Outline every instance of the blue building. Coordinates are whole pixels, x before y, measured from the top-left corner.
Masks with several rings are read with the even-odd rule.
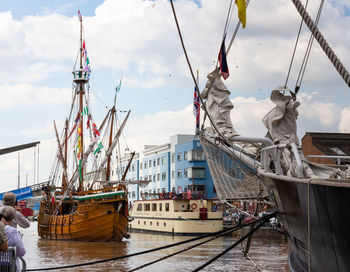
[[[129,200],[132,201],[141,199],[141,197],[150,194],[181,191],[185,192],[190,191],[209,198],[216,198],[216,194],[210,173],[208,165],[205,159],[204,153],[199,139],[192,135],[185,135],[179,134],[170,137],[170,142],[162,145],[147,145],[142,152],[135,155],[130,165],[126,178],[129,182],[136,181],[128,186]],[[116,176],[120,177],[125,170],[126,166],[130,160],[130,154],[121,158],[121,166],[115,168],[112,173],[112,177]],[[139,180],[144,181],[139,184]]]

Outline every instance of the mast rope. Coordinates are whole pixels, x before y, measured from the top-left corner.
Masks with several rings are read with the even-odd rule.
[[[349,87],[350,87],[350,75],[344,66],[338,58],[321,33],[306,11],[303,5],[300,0],[292,0],[296,8],[303,19],[305,23],[308,27],[331,62],[341,76]]]
[[[284,86],[285,87],[287,87],[288,82],[291,70],[295,55],[297,46],[299,41],[301,31],[303,23],[303,19],[301,19],[301,20],[298,32],[297,37],[294,48],[291,59],[289,67],[287,74],[286,80]],[[305,5],[305,9],[307,8],[308,4],[308,0],[307,0]]]
[[[62,266],[54,267],[41,268],[31,269],[27,269],[28,272],[35,271],[55,270],[71,268],[97,264],[102,263],[118,260],[141,255],[161,250],[166,249],[185,244],[206,238],[227,234],[227,233],[236,231],[243,228],[260,222],[261,226],[262,225],[272,218],[276,216],[276,212],[271,214],[264,216],[257,220],[254,220],[248,223],[233,227],[229,228],[229,229],[213,233],[197,237],[167,245],[151,249],[146,250],[125,255],[115,257],[111,258],[88,262],[76,264]],[[250,235],[250,233],[238,241],[239,243]]]
[[[303,60],[298,76],[296,83],[295,90],[295,95],[297,94],[300,89],[301,84],[303,80],[304,75],[306,70],[307,63],[311,52],[312,45],[314,40],[314,37],[311,33],[308,44]],[[320,5],[315,22],[316,26],[318,25],[321,14],[323,8],[324,0],[322,0],[320,4]]]

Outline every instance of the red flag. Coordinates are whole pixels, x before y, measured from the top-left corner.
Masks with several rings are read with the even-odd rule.
[[[78,10],[78,13],[79,21],[82,22],[82,16],[80,12],[80,10]]]
[[[229,76],[229,69],[227,63],[226,55],[225,42],[226,34],[225,37],[223,39],[221,47],[219,54],[218,61],[219,59],[221,73],[222,77],[226,80]]]

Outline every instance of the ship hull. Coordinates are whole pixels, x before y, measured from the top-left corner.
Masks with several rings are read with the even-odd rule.
[[[271,198],[275,202],[278,216],[286,231],[291,245],[292,250],[289,257],[289,264],[291,271],[350,271],[350,263],[348,259],[350,255],[350,232],[348,228],[350,221],[350,217],[348,214],[348,208],[350,204],[350,180],[328,179],[297,179],[273,174],[260,171],[259,173],[264,183]],[[310,250],[310,258],[308,253]]]
[[[74,211],[60,215],[54,215],[46,208],[48,207],[47,203],[43,202],[41,204],[38,217],[38,232],[39,236],[45,239],[58,240],[94,241],[121,241],[123,238],[128,236],[127,229],[128,224],[127,209],[127,201],[119,199],[115,200],[99,201],[99,203],[93,202],[77,203],[74,207]],[[66,201],[61,205],[64,207],[72,204]]]
[[[144,232],[158,234],[163,234],[187,236],[199,236],[224,230],[223,228],[222,210],[214,209],[213,201],[209,200],[200,201],[202,200],[174,199],[154,199],[152,200],[145,200],[135,201],[131,213],[132,220],[129,226],[131,232]],[[151,209],[144,209],[148,207]]]

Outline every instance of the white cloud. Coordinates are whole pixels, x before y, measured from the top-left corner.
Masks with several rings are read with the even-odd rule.
[[[341,112],[341,119],[338,127],[340,132],[345,133],[350,133],[350,107],[345,107]]]
[[[17,84],[13,85],[0,85],[0,97],[1,95],[0,106],[3,107],[12,107],[46,105],[55,104],[57,105],[69,102],[71,91],[70,89],[66,88],[61,89],[57,88],[52,88],[44,86],[37,86],[26,84]]]

